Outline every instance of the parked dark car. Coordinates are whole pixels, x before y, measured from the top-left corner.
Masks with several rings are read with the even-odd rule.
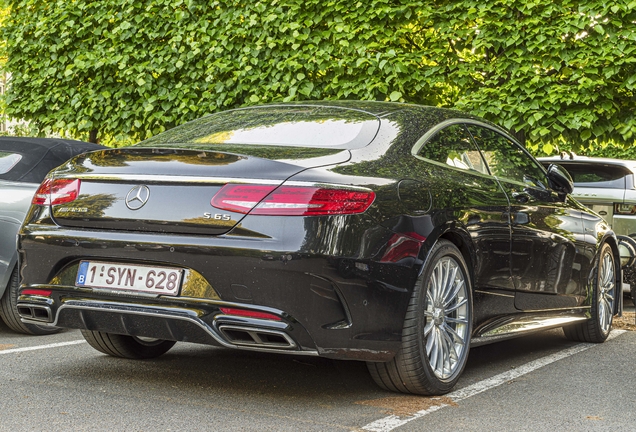
[[[179,340],[231,348],[365,361],[375,381],[384,389],[421,394],[444,394],[455,385],[466,363],[469,347],[544,329],[562,327],[568,339],[602,343],[610,332],[613,315],[622,311],[618,239],[603,220],[571,198],[572,184],[565,170],[553,165],[546,170],[502,129],[462,112],[412,105],[372,102],[321,102],[260,106],[217,113],[182,125],[129,148],[106,150],[79,156],[51,173],[39,189],[19,237],[23,282],[17,308],[26,323],[81,329],[89,344],[103,353],[124,358],[153,358],[166,352]]]
[[[56,328],[34,324],[22,323],[17,313],[16,307],[19,283],[17,260],[18,255],[16,247],[17,233],[31,204],[33,196],[48,172],[77,154],[88,151],[106,148],[99,145],[78,141],[58,139],[14,137],[0,137],[0,317],[13,331],[29,334],[46,334],[57,330]]]

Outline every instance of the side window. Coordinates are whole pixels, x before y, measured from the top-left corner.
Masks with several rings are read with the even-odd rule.
[[[545,171],[520,147],[515,143],[498,133],[490,129],[475,125],[466,125],[473,136],[484,157],[492,175],[503,179],[507,179],[526,184],[535,187],[545,188],[548,183]]]
[[[575,186],[584,187],[589,187],[613,189],[626,189],[626,177],[632,174],[630,170],[624,167],[616,165],[594,164],[559,163],[571,174]]]
[[[463,124],[455,124],[439,131],[424,144],[418,153],[418,156],[454,167],[459,169],[476,171],[487,175],[488,173],[485,163],[478,150],[473,144],[469,134]]]
[[[0,151],[0,174],[8,173],[21,159],[23,157],[19,154],[7,152]]]

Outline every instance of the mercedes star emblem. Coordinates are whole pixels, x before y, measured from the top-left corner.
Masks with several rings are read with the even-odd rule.
[[[126,197],[126,201],[125,202],[127,207],[132,210],[137,210],[144,206],[147,202],[149,198],[150,192],[148,187],[144,185],[138,185],[129,191]]]

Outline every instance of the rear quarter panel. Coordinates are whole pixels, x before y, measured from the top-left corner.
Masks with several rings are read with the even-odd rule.
[[[16,236],[28,210],[34,193],[39,185],[38,184],[10,182],[0,180],[0,297],[4,293],[12,271],[17,261]]]

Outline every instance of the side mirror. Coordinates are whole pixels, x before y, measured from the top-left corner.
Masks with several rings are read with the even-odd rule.
[[[550,183],[550,187],[559,193],[566,194],[571,194],[574,188],[573,181],[569,173],[564,168],[559,165],[555,164],[550,164],[547,170],[548,175],[548,179]]]

